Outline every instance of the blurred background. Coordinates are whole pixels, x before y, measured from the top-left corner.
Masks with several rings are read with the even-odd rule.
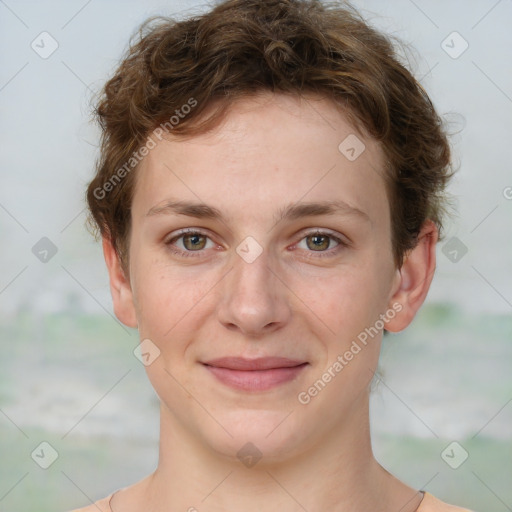
[[[43,0],[0,0],[0,174],[0,233],[4,250],[0,254],[0,511],[63,511],[87,504],[146,476],[157,464],[158,402],[134,353],[139,334],[119,323],[114,316],[101,247],[86,230],[84,193],[97,154],[98,130],[90,121],[90,101],[117,64],[131,34],[146,17],[159,14],[183,17],[206,9],[202,1]],[[512,512],[512,181],[510,144],[512,140],[511,0],[361,1],[352,2],[371,23],[411,46],[403,56],[428,93],[449,127],[458,173],[450,188],[457,213],[447,220],[445,240],[439,244],[437,274],[425,305],[409,330],[385,337],[380,372],[372,397],[371,416],[375,453],[381,464],[413,487],[430,491],[442,499],[483,512]]]

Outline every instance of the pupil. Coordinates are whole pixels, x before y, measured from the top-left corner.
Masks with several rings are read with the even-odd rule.
[[[197,248],[200,244],[200,240],[202,237],[202,235],[196,235],[186,235],[185,240],[190,243],[185,243],[186,247],[188,244],[189,248],[192,246],[192,248]]]
[[[327,237],[324,235],[314,235],[312,236],[314,247],[317,248],[326,248],[326,240],[328,245]]]

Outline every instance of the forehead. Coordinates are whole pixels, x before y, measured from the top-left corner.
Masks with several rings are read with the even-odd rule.
[[[149,210],[163,204],[171,198],[207,204],[222,211],[227,217],[260,216],[265,212],[274,216],[291,203],[299,201],[342,201],[372,217],[382,216],[382,206],[388,207],[383,177],[384,169],[382,152],[378,142],[358,132],[347,119],[329,100],[313,97],[303,98],[269,93],[237,101],[231,106],[221,124],[208,133],[182,138],[168,134],[162,141],[155,138],[156,146],[145,158],[140,167],[133,204],[133,212],[144,217]]]

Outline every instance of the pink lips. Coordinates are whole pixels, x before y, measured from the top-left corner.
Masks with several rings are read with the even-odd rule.
[[[240,357],[225,357],[207,361],[204,365],[217,379],[227,385],[236,389],[250,391],[261,391],[266,390],[294,379],[308,364],[307,362],[279,357],[268,357],[253,359],[248,359]]]

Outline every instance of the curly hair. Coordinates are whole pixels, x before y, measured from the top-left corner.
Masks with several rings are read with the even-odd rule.
[[[89,209],[88,222],[94,232],[110,239],[125,271],[127,267],[132,204],[138,163],[148,151],[148,136],[161,125],[174,135],[193,136],[210,130],[221,121],[234,101],[264,91],[297,95],[311,94],[328,99],[345,114],[354,127],[379,141],[385,157],[385,179],[392,226],[392,244],[395,263],[400,268],[407,252],[415,247],[421,227],[427,219],[432,220],[441,232],[446,197],[445,189],[451,175],[450,148],[442,122],[424,89],[400,61],[389,37],[372,28],[350,4],[323,3],[318,0],[225,0],[206,12],[181,20],[165,17],[153,17],[143,23],[114,74],[105,85],[94,111],[102,131],[100,156],[96,164],[96,174],[87,187],[86,197]]]

